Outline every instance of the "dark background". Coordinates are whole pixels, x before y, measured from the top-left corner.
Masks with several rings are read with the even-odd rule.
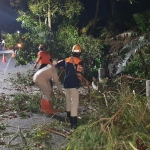
[[[0,0],[0,31],[2,31],[12,33],[18,31],[16,30],[21,30],[20,22],[19,24],[16,20],[16,19],[18,15],[10,5],[10,4],[9,0]]]

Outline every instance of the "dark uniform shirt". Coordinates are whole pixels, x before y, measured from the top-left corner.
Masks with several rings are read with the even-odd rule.
[[[64,67],[65,71],[64,80],[64,88],[79,88],[79,85],[80,81],[77,77],[76,73],[79,72],[77,73],[82,73],[83,69],[83,62],[80,58],[76,57],[72,57],[74,56],[67,58],[64,60],[59,61],[56,65],[56,67]]]

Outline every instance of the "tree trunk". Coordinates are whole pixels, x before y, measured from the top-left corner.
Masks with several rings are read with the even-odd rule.
[[[110,12],[112,12],[112,16],[114,16],[115,12],[115,1],[117,0],[111,0],[111,7],[112,11]]]
[[[50,29],[51,32],[51,15],[50,4],[50,0],[47,2],[49,2],[48,5],[48,26]]]

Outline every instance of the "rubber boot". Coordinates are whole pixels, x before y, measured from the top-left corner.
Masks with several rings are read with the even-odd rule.
[[[57,113],[55,110],[53,110],[51,102],[47,100],[43,99],[41,101],[41,111],[47,114],[51,115]]]
[[[73,118],[71,115],[71,129],[76,129],[77,127],[77,116],[73,116]]]
[[[46,108],[45,99],[42,99],[41,102],[41,111],[44,112]]]
[[[68,112],[67,110],[67,122],[70,123],[71,123],[71,117],[70,119],[71,115],[71,112]]]

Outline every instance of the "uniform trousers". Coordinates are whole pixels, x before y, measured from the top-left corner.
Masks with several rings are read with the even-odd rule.
[[[76,88],[65,88],[66,100],[66,107],[67,111],[66,109],[67,112],[71,112],[71,116],[77,116],[78,112],[79,102],[79,90]]]

